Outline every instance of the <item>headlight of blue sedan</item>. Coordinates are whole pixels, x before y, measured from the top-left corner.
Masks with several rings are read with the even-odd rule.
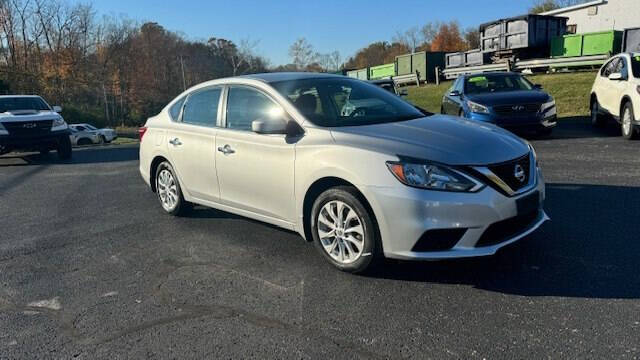
[[[475,113],[484,114],[489,114],[489,110],[486,106],[467,100],[466,103],[469,108],[471,112]]]

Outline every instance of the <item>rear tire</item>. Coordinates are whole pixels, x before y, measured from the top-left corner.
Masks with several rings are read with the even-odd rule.
[[[58,157],[62,160],[66,160],[71,159],[72,155],[72,146],[69,137],[65,136],[59,142],[57,150],[58,154]]]
[[[179,216],[184,215],[187,211],[191,209],[191,204],[185,201],[181,188],[174,170],[169,162],[165,161],[158,165],[155,176],[156,193],[160,202],[161,206],[166,213],[173,216]]]
[[[105,136],[104,135],[100,135],[100,138],[99,143],[102,145],[107,144],[105,143],[109,143],[106,140]]]
[[[316,200],[312,208],[310,222],[314,243],[317,249],[326,260],[341,271],[352,273],[362,273],[375,267],[382,257],[382,248],[375,219],[367,208],[361,196],[353,187],[345,186],[340,186],[325,190]]]
[[[630,140],[634,140],[638,139],[639,135],[639,131],[638,127],[634,125],[635,119],[633,111],[633,107],[631,102],[626,102],[622,108],[621,117],[621,122],[622,134],[625,139]]]

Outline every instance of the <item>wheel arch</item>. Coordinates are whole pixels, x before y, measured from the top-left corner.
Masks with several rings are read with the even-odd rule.
[[[156,172],[158,167],[161,163],[166,161],[166,162],[170,161],[162,155],[158,155],[153,158],[153,159],[150,166],[150,171],[149,175],[151,190],[156,193],[156,186],[155,182]]]
[[[633,111],[633,103],[629,95],[624,95],[621,100],[620,105],[620,118],[622,118],[623,109],[624,107],[627,103],[631,104]]]
[[[315,201],[323,192],[331,188],[339,186],[347,186],[354,189],[357,195],[371,216],[371,217],[379,239],[380,233],[379,226],[374,212],[371,205],[367,199],[357,186],[346,180],[339,177],[331,176],[326,176],[315,181],[311,184],[305,193],[302,209],[302,224],[305,241],[312,242],[313,238],[311,231],[310,221],[312,208]]]

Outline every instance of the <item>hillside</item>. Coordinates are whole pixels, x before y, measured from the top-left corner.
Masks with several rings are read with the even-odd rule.
[[[560,118],[589,115],[589,100],[590,92],[596,72],[578,72],[576,73],[565,73],[536,75],[528,76],[528,79],[534,83],[542,85],[545,91],[549,93],[555,98],[558,109],[558,114]],[[439,112],[442,98],[444,93],[451,86],[452,82],[448,81],[437,85],[426,85],[419,88],[413,87],[409,89],[409,95],[407,99],[413,103],[426,109],[433,112]]]

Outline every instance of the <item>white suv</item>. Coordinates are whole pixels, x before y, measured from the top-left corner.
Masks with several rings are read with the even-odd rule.
[[[628,139],[636,139],[640,137],[640,53],[633,54],[623,53],[612,58],[600,69],[593,86],[591,93],[591,113],[592,123],[597,126],[604,125],[605,116],[612,117],[621,124],[623,136]]]

